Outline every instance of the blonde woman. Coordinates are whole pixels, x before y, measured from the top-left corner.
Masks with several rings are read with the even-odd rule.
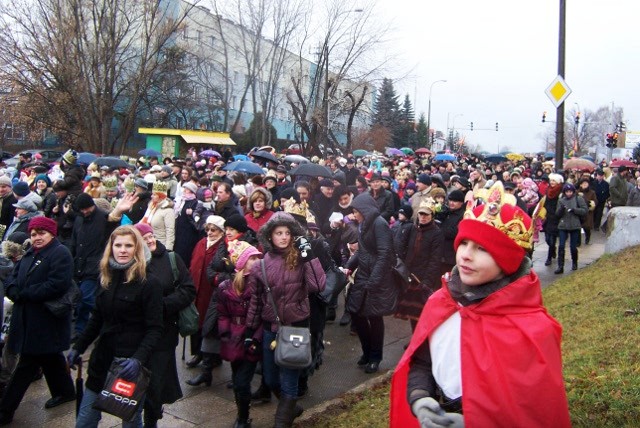
[[[168,187],[166,182],[161,182],[157,181],[153,183],[151,200],[149,201],[147,209],[140,223],[144,223],[151,226],[156,240],[160,241],[169,251],[173,251],[175,239],[175,225],[176,221],[173,206],[173,202],[167,196]]]
[[[96,297],[96,303],[89,321],[67,357],[70,366],[76,364],[83,352],[98,338],[90,359],[86,387],[76,422],[76,427],[97,427],[102,413],[92,407],[106,381],[107,373],[114,358],[123,358],[121,376],[126,380],[136,379],[142,366],[146,365],[163,332],[163,311],[162,288],[157,279],[147,274],[146,270],[151,254],[138,231],[133,226],[120,226],[111,235],[100,263],[100,288]],[[123,422],[122,427],[142,427],[141,413],[144,406],[140,406],[132,422]]]

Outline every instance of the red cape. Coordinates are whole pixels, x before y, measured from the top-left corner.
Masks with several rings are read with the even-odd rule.
[[[463,400],[462,400],[465,428],[508,427],[571,427],[562,374],[561,347],[561,326],[543,307],[538,276],[532,271],[526,275],[486,298],[478,304],[461,307],[451,297],[445,279],[442,288],[432,295],[425,306],[409,346],[398,364],[392,379],[390,410],[390,426],[399,428],[420,427],[407,402],[407,380],[411,358],[416,349],[430,336],[433,331],[456,311],[461,313],[461,361]]]

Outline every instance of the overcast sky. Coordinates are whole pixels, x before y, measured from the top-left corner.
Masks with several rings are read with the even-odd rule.
[[[416,116],[427,111],[430,84],[436,80],[447,79],[447,83],[435,83],[431,97],[431,127],[445,132],[448,118],[451,127],[455,115],[455,128],[468,128],[472,120],[475,130],[460,129],[470,144],[480,144],[484,150],[494,152],[507,146],[515,151],[523,152],[544,150],[542,136],[554,123],[541,124],[542,111],[547,111],[547,120],[555,120],[555,108],[544,91],[557,75],[558,55],[559,0],[379,0],[378,6],[394,27],[394,40],[388,45],[400,51],[402,59],[398,65],[398,76],[413,68],[412,76],[397,84],[396,89],[402,100],[407,92],[415,100]],[[640,92],[638,88],[640,57],[640,31],[638,27],[640,4],[637,0],[566,0],[566,51],[565,80],[573,92],[565,102],[565,110],[575,109],[575,102],[583,109],[593,110],[614,103],[616,108],[623,107],[628,130],[640,130]],[[495,131],[495,122],[499,122],[499,132]]]

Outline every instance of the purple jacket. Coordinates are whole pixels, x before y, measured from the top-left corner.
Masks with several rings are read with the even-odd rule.
[[[264,257],[266,275],[277,307],[280,321],[283,325],[290,325],[299,323],[308,319],[310,315],[309,294],[325,290],[326,276],[318,257],[306,263],[301,263],[293,270],[289,270],[286,266],[283,254],[277,251],[269,251]],[[247,316],[247,326],[255,330],[265,322],[271,323],[271,331],[276,332],[278,328],[274,311],[263,283],[261,264],[256,262],[253,266],[247,279],[247,288],[251,295],[251,299]]]
[[[261,358],[260,352],[252,353],[246,352],[243,344],[245,336],[246,326],[246,316],[251,296],[248,286],[240,296],[233,288],[233,284],[231,280],[225,280],[219,287],[217,307],[218,315],[218,331],[221,338],[221,345],[220,354],[223,359],[229,361],[245,360],[255,362],[259,361]],[[262,341],[262,328],[257,328],[252,337],[258,341]]]

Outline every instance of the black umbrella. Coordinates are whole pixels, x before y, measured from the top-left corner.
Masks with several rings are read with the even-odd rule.
[[[104,166],[122,168],[126,168],[130,165],[125,161],[117,157],[99,157],[93,162],[98,166]]]
[[[77,375],[75,383],[76,393],[76,416],[78,415],[83,397],[83,390],[82,367],[82,360],[80,357],[77,367]]]
[[[277,163],[279,162],[277,158],[272,154],[268,152],[264,151],[254,151],[256,152],[249,153],[249,156]]]
[[[246,161],[238,161],[227,164],[223,168],[223,170],[228,171],[236,171],[243,172],[249,174],[264,174],[264,172],[260,166],[252,162]]]
[[[496,163],[507,162],[508,158],[505,156],[501,154],[490,154],[492,155],[488,155],[485,157],[485,161],[491,163]]]
[[[290,175],[294,175],[298,176],[301,175],[313,177],[324,177],[331,178],[332,174],[329,169],[321,165],[313,163],[306,164],[302,164],[290,172]]]

